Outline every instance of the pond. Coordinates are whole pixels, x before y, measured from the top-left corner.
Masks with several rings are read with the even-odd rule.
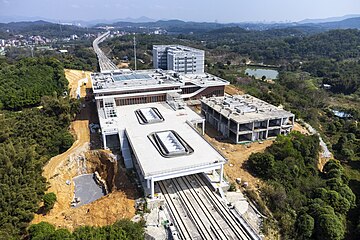
[[[271,69],[252,68],[247,68],[245,71],[246,74],[250,76],[254,76],[256,79],[260,79],[264,76],[267,78],[265,79],[270,79],[272,80],[277,78],[279,73],[278,72],[278,71]]]

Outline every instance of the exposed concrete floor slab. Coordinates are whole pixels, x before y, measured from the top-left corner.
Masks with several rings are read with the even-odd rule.
[[[105,195],[103,189],[98,185],[96,183],[94,179],[93,174],[86,174],[75,177],[74,180],[73,178],[75,185],[75,196],[76,198],[80,198],[80,202],[75,206],[78,207],[87,204],[96,200],[100,198]]]

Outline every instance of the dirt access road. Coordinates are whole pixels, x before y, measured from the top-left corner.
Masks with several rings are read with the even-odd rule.
[[[81,113],[77,115],[76,120],[71,123],[70,129],[76,140],[72,146],[65,152],[50,159],[43,169],[43,175],[47,180],[49,184],[48,192],[54,192],[57,196],[57,201],[52,210],[47,215],[36,214],[32,222],[33,224],[43,221],[49,222],[57,227],[64,227],[73,230],[77,227],[86,225],[99,226],[108,225],[113,223],[120,218],[131,218],[135,215],[134,200],[130,199],[123,191],[115,191],[101,198],[96,201],[78,208],[71,208],[70,204],[74,195],[74,186],[72,178],[84,172],[84,166],[77,160],[79,156],[84,156],[89,149],[90,138],[89,121],[93,122],[93,118],[96,117],[96,110],[88,106],[92,103],[86,103],[86,107],[81,109]],[[91,87],[90,72],[66,69],[65,73],[69,82],[70,96],[76,99],[78,92],[83,99]],[[84,79],[88,78],[86,85],[84,85]],[[71,184],[65,183],[69,180]]]
[[[69,186],[64,184],[66,181],[71,179],[72,175],[76,174],[76,169],[64,169],[64,165],[70,162],[68,160],[71,155],[76,155],[89,149],[90,136],[89,127],[89,121],[86,115],[88,115],[87,111],[81,111],[81,112],[77,119],[85,119],[83,120],[76,120],[72,122],[70,128],[76,140],[72,146],[65,152],[50,159],[43,169],[43,176],[47,179],[50,184],[49,192],[55,192],[58,197],[57,206],[55,207],[63,208],[69,204],[69,199],[71,199],[73,195],[73,184]],[[76,70],[65,69],[65,74],[69,82],[70,94],[71,97],[76,98],[76,90],[78,87],[78,82],[85,78],[90,77],[90,72],[84,72]],[[87,85],[81,87],[81,97],[85,97],[86,92],[86,88],[91,88],[91,82],[89,80]],[[59,182],[59,177],[62,177],[63,182]]]

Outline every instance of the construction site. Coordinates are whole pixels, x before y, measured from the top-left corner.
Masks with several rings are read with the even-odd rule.
[[[266,137],[260,138],[248,137],[246,145],[236,145],[228,131],[232,129],[231,120],[236,123],[237,136],[241,135],[241,122],[233,118],[236,114],[222,114],[223,109],[218,111],[223,117],[217,125],[210,117],[210,111],[213,119],[216,114],[215,99],[231,102],[229,108],[234,110],[242,104],[234,105],[236,99],[249,99],[248,95],[232,96],[228,95],[242,93],[230,86],[228,81],[207,73],[180,73],[173,70],[150,69],[142,70],[120,69],[107,58],[98,45],[108,37],[109,33],[101,34],[92,44],[98,57],[100,73],[93,73],[66,69],[66,76],[69,81],[70,97],[82,99],[80,113],[70,127],[76,139],[74,145],[66,152],[51,159],[44,169],[44,176],[50,184],[49,192],[54,192],[58,199],[53,209],[46,216],[40,213],[35,216],[33,223],[44,221],[72,230],[79,226],[89,225],[98,226],[109,225],[122,218],[129,218],[137,221],[144,219],[146,223],[146,239],[262,239],[261,231],[262,215],[239,189],[243,187],[257,186],[260,182],[244,170],[242,164],[252,152],[261,152],[273,142]],[[294,115],[271,105],[271,113],[280,112],[286,115],[276,116],[276,126],[270,126],[274,120],[268,118],[263,119],[251,111],[252,122],[266,122],[265,136],[271,137],[291,131],[294,123]],[[236,192],[227,192],[232,182],[238,183]],[[252,134],[254,135],[256,124],[252,123]],[[261,101],[261,106],[270,107],[267,103]],[[227,127],[218,128],[223,121]],[[265,110],[257,106],[255,112]],[[266,140],[259,144],[256,140]]]
[[[181,71],[160,69],[148,70],[114,69],[108,65],[109,69],[101,68],[101,72],[91,74],[92,90],[96,105],[102,137],[102,145],[104,149],[118,150],[125,168],[136,173],[136,183],[143,189],[145,200],[150,211],[146,218],[147,225],[146,236],[150,239],[168,239],[169,234],[171,239],[260,239],[261,218],[254,206],[248,202],[241,192],[227,193],[229,182],[224,179],[224,166],[228,161],[221,151],[212,145],[206,138],[206,118],[188,106],[200,105],[202,99],[212,97],[225,97],[225,87],[229,85],[228,81],[207,73],[181,73]],[[105,56],[101,54],[97,56],[101,66],[107,66],[101,63]]]
[[[43,170],[43,175],[47,180],[49,184],[48,192],[54,192],[57,197],[57,201],[52,210],[45,215],[40,212],[33,219],[32,223],[37,223],[44,221],[51,223],[57,227],[65,228],[72,230],[84,225],[97,226],[109,225],[122,218],[133,218],[135,215],[135,201],[141,196],[138,187],[128,176],[124,167],[117,160],[116,154],[109,151],[101,150],[101,139],[98,130],[99,123],[96,111],[95,104],[91,99],[91,89],[90,72],[66,69],[65,74],[69,82],[69,93],[70,97],[83,99],[80,111],[75,120],[71,123],[70,130],[73,134],[76,140],[72,147],[62,154],[54,157],[46,164]]]

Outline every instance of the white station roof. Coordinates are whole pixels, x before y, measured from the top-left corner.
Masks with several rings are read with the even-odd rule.
[[[142,172],[145,178],[158,176],[165,174],[187,170],[199,167],[211,167],[226,162],[225,158],[214,148],[195,130],[186,121],[202,121],[203,119],[196,113],[186,106],[183,109],[175,111],[166,103],[148,103],[146,104],[119,106],[117,108],[118,116],[117,123],[119,130],[125,129],[131,146],[137,159]],[[149,124],[140,124],[136,116],[135,111],[141,109],[147,109],[154,108],[158,110],[164,119],[163,121]],[[162,146],[171,156],[163,156],[152,139],[152,136],[157,138],[157,141],[161,142]],[[192,151],[186,151],[189,147]]]

